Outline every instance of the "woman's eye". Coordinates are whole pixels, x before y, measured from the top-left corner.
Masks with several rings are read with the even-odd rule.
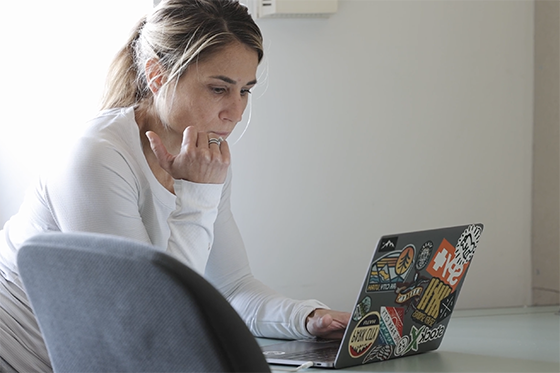
[[[217,87],[212,87],[211,89],[213,93],[218,94],[223,94],[226,90],[225,88]]]
[[[222,95],[227,93],[228,92],[228,88],[222,87],[210,87],[211,91],[215,94],[218,95]],[[240,93],[242,97],[246,96],[251,93],[251,90],[249,89],[241,89]]]

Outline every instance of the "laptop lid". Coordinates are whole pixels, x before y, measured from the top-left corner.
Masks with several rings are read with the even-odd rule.
[[[332,359],[323,359],[301,354],[300,348],[327,350],[309,341],[296,341],[264,347],[265,356],[270,363],[296,365],[312,360],[315,366],[342,368],[412,355],[437,349],[441,343],[471,261],[477,247],[483,228],[482,223],[382,236],[378,241],[353,309],[353,313],[342,340],[335,348],[337,352]],[[288,357],[294,354],[298,349],[296,361]]]

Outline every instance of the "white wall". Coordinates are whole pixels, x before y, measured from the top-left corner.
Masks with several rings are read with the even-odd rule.
[[[135,22],[151,8],[151,0],[99,0],[92,2],[30,0],[23,2],[11,1],[2,5],[2,21],[0,25],[0,40],[2,47],[0,66],[3,93],[0,102],[0,208],[0,227],[19,208],[24,192],[35,179],[38,173],[48,165],[50,160],[60,152],[60,144],[74,137],[83,126],[84,122],[97,112],[104,83],[106,70],[113,56],[125,41]]]
[[[254,93],[252,124],[244,137],[234,148],[234,211],[243,234],[255,275],[273,288],[296,298],[317,297],[333,307],[346,310],[351,306],[378,237],[382,234],[474,222],[485,222],[486,228],[457,307],[464,308],[526,305],[530,303],[530,247],[533,51],[533,1],[358,1],[340,0],[338,13],[328,19],[258,19],[266,40],[265,85]]]
[[[258,20],[266,39],[268,76],[254,93],[253,117],[247,134],[234,147],[234,208],[256,276],[278,290],[296,298],[317,297],[337,309],[347,309],[354,300],[356,287],[363,279],[375,242],[380,234],[483,221],[487,227],[457,307],[465,308],[521,305],[530,302],[530,228],[533,12],[533,1],[339,1],[339,12],[328,19]],[[31,3],[6,2],[1,13],[14,23],[0,22],[0,37],[9,58],[0,59],[0,67],[4,73],[0,146],[0,220],[1,224],[19,207],[24,190],[56,149],[53,140],[70,135],[96,110],[106,66],[141,12],[136,0],[98,1],[89,5],[66,1],[55,3],[35,0]],[[59,109],[73,109],[66,117],[58,117]],[[129,11],[114,12],[117,3]]]
[[[532,303],[538,305],[559,304],[560,296],[560,233],[559,229],[560,219],[560,105],[560,4],[557,0],[541,1],[535,3],[535,81],[534,126],[533,183],[532,191],[533,201],[532,228]]]

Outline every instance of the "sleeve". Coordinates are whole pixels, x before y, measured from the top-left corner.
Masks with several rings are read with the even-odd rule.
[[[127,159],[124,153],[108,142],[86,140],[81,141],[68,159],[67,163],[48,180],[46,187],[47,203],[55,221],[61,231],[83,231],[117,235],[155,245],[174,255],[197,271],[202,272],[205,268],[213,238],[213,227],[223,186],[191,183],[186,181],[175,181],[176,192],[180,198],[170,198],[176,201],[175,207],[171,204],[170,211],[161,213],[155,206],[157,202],[141,200],[148,198],[158,198],[152,193],[146,193],[147,185],[142,185],[131,159]],[[144,213],[140,212],[140,204],[145,204],[150,211]]]
[[[314,300],[299,301],[282,296],[253,277],[250,268],[244,244],[230,208],[231,178],[231,172],[225,185],[217,219],[215,223],[215,238],[205,272],[206,278],[225,296],[240,315],[255,336],[262,337],[285,339],[303,339],[312,337],[307,330],[305,324],[306,318],[315,308],[329,308],[321,302]]]
[[[206,266],[214,237],[214,225],[218,212],[218,205],[220,200],[223,184],[199,184],[181,180],[175,180],[174,187],[177,196],[176,201],[177,208],[172,212],[167,220],[170,231],[170,238],[168,242],[167,252],[186,263],[202,275]]]

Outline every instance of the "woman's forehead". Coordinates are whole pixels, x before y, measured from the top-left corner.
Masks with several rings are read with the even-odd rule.
[[[258,55],[256,51],[240,43],[236,43],[227,46],[217,51],[206,58],[195,62],[190,66],[186,75],[189,75],[189,72],[193,72],[200,77],[205,78],[213,78],[222,80],[227,83],[232,84],[242,84],[244,85],[256,83],[256,73],[258,65]]]

